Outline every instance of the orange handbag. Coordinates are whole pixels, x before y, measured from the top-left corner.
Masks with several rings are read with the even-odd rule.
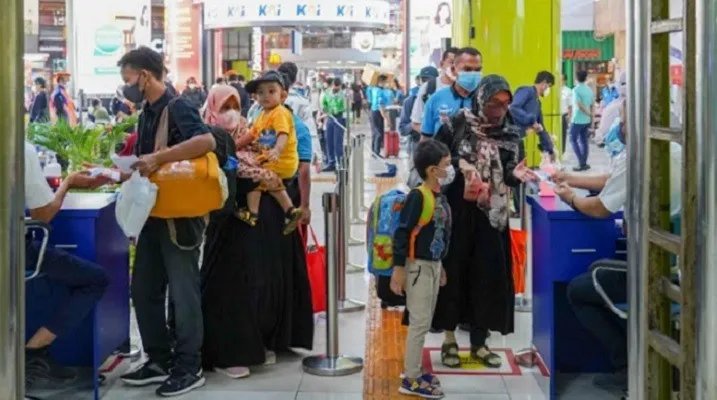
[[[211,151],[196,159],[168,163],[163,165],[153,174],[149,176],[150,181],[156,184],[158,188],[156,202],[149,216],[166,219],[201,217],[211,212],[222,208],[228,196],[228,186],[226,176],[221,169],[216,155]],[[163,111],[160,118],[155,143],[155,151],[161,151],[167,147],[169,129],[168,120],[169,104]]]

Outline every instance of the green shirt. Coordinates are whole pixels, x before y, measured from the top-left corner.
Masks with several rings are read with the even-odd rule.
[[[322,108],[327,114],[335,116],[346,112],[346,100],[343,91],[339,91],[338,93],[333,93],[333,91],[325,91],[322,101]]]
[[[583,83],[578,83],[573,90],[573,108],[572,123],[584,125],[591,123],[591,116],[583,112],[577,105],[579,103],[583,104],[586,108],[590,109],[594,102],[595,95],[594,94],[590,87]]]

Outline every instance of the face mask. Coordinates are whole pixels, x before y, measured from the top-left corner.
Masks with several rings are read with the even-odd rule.
[[[611,158],[614,158],[624,151],[626,147],[623,141],[624,140],[621,133],[622,129],[622,124],[618,119],[611,127],[605,137],[604,144],[605,142],[605,149],[608,154]]]
[[[477,89],[482,77],[481,72],[475,71],[462,71],[458,73],[456,83],[464,89],[469,92],[473,92]]]
[[[438,181],[441,186],[446,186],[452,183],[454,180],[456,173],[454,168],[453,165],[449,165],[445,170],[446,174],[446,176],[441,178],[438,178]]]
[[[221,113],[219,116],[218,125],[224,129],[230,132],[236,130],[240,122],[241,118],[241,113],[237,110],[232,109]]]
[[[543,97],[547,97],[550,94],[551,88],[549,87],[545,89],[543,93]]]
[[[189,84],[188,87],[190,90],[193,90],[197,88],[197,85],[195,84]]]
[[[132,85],[125,85],[123,90],[123,94],[124,98],[131,102],[136,104],[141,103],[144,99],[144,95],[142,91],[139,86],[139,78],[136,83]]]
[[[450,67],[449,68],[445,68],[443,71],[445,76],[449,78],[451,81],[455,81],[456,78],[453,73]]]

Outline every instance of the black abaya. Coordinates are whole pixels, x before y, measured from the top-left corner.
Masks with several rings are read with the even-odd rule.
[[[205,369],[260,365],[265,362],[265,349],[276,351],[286,350],[291,347],[311,349],[313,342],[313,317],[310,291],[303,247],[298,233],[283,235],[283,212],[274,199],[267,195],[262,195],[258,225],[253,228],[233,216],[214,217],[207,230],[202,270],[203,304],[205,327],[203,359]]]

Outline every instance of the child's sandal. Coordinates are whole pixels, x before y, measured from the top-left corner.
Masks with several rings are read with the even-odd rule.
[[[430,382],[420,377],[416,379],[412,379],[406,378],[402,380],[402,384],[399,389],[399,393],[406,395],[419,397],[429,399],[440,399],[444,397],[444,394],[441,389],[430,384]]]
[[[258,222],[258,215],[255,213],[253,213],[246,208],[242,208],[238,210],[237,210],[236,214],[237,218],[246,223],[252,227],[256,226]]]
[[[302,213],[300,209],[296,208],[292,208],[288,210],[285,216],[285,222],[283,232],[284,235],[288,235],[292,233],[297,228],[299,220],[301,219]]]

